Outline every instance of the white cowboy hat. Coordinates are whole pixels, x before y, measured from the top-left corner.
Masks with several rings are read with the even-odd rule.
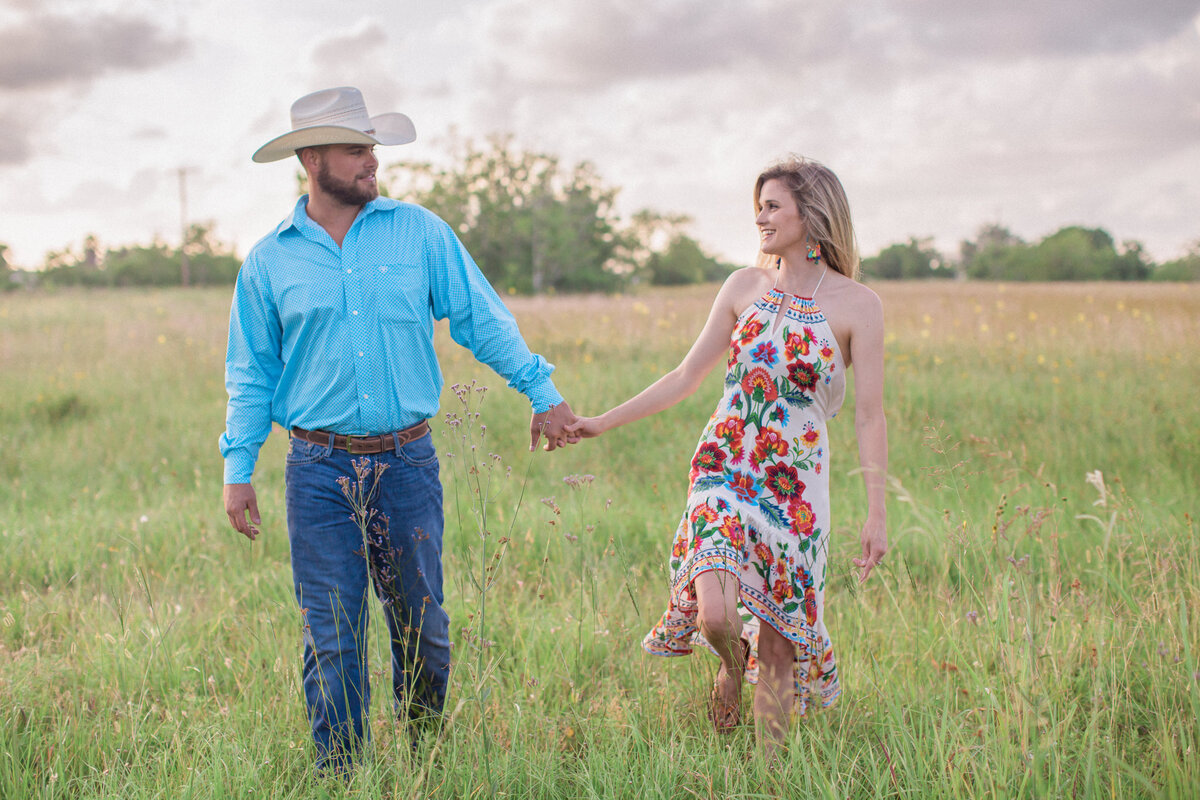
[[[253,161],[263,163],[280,160],[292,156],[299,148],[331,144],[398,145],[413,142],[416,137],[414,125],[407,115],[396,113],[386,113],[372,117],[368,115],[360,90],[352,87],[338,87],[312,93],[298,99],[291,107],[292,131],[269,141],[257,150],[252,157]]]

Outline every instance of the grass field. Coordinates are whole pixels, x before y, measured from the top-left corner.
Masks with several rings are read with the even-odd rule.
[[[795,723],[785,758],[770,766],[757,758],[751,728],[721,740],[709,731],[703,702],[718,662],[712,657],[654,660],[638,644],[665,604],[668,548],[685,495],[688,459],[719,392],[720,376],[673,410],[560,453],[527,453],[527,404],[438,332],[447,384],[442,409],[465,421],[435,424],[447,490],[446,574],[457,665],[445,733],[413,756],[376,690],[373,751],[349,784],[315,781],[299,682],[299,627],[292,591],[282,496],[283,434],[272,434],[255,474],[265,532],[254,545],[229,530],[220,502],[226,290],[0,295],[0,798],[617,797],[1124,797],[1193,798],[1200,792],[1200,546],[1195,526],[1200,468],[1200,287],[1192,285],[1008,285],[955,283],[879,285],[887,316],[891,553],[883,569],[859,588],[850,568],[865,507],[853,436],[853,404],[832,424],[834,525],[827,621],[841,667],[844,695],[834,708]],[[677,364],[705,318],[714,286],[629,296],[511,300],[529,343],[558,365],[556,381],[577,412],[597,414]],[[376,689],[384,687],[386,643],[376,624],[371,645]],[[476,381],[469,408],[450,390]]]

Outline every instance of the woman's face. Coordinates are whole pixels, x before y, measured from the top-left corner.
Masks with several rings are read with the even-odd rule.
[[[791,194],[780,181],[773,179],[765,182],[759,194],[759,202],[761,209],[755,221],[760,231],[760,249],[765,254],[782,256],[789,251],[803,247],[806,238],[806,234],[797,205]]]

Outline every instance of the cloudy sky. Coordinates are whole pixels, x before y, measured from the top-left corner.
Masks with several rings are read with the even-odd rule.
[[[525,149],[594,162],[607,184],[619,186],[623,214],[645,207],[692,216],[691,233],[716,256],[749,264],[756,246],[750,203],[751,184],[762,167],[792,151],[819,159],[837,171],[848,191],[864,254],[912,236],[928,236],[951,254],[984,223],[999,222],[1031,241],[1070,223],[1104,227],[1119,240],[1140,240],[1157,260],[1175,257],[1200,236],[1200,0],[1055,0],[858,2],[783,0],[366,0],[352,3],[301,0],[0,0],[0,241],[18,266],[39,266],[47,250],[75,247],[91,232],[107,245],[179,239],[179,169],[186,169],[189,219],[215,222],[217,236],[244,251],[287,212],[294,194],[294,161],[254,165],[249,156],[260,144],[287,130],[290,101],[311,90],[342,84],[359,85],[372,112],[403,111],[414,119],[420,137],[414,145],[380,149],[381,161],[446,159],[449,139],[510,132]]]

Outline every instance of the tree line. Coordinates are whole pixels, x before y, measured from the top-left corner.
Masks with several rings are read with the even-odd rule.
[[[567,167],[557,157],[515,149],[509,137],[496,137],[479,144],[456,144],[451,166],[436,166],[430,163],[407,163],[388,167],[380,182],[381,193],[424,206],[445,219],[455,230],[488,279],[503,293],[621,291],[638,284],[671,285],[723,280],[735,267],[710,256],[685,230],[691,219],[644,209],[636,212],[626,224],[614,209],[618,189],[606,184],[592,165],[586,162]],[[81,248],[49,253],[41,271],[21,273],[19,283],[58,286],[159,286],[233,284],[241,260],[215,238],[212,224],[193,225],[182,248],[171,248],[159,241],[146,246],[103,248],[95,236],[86,237]],[[297,174],[298,191],[306,191],[303,172]]]
[[[1130,240],[1119,245],[1104,229],[1073,226],[1064,227],[1036,242],[1026,242],[1001,225],[989,224],[981,227],[973,239],[961,241],[956,259],[948,257],[937,250],[930,239],[910,238],[907,242],[892,244],[875,256],[862,260],[863,275],[870,280],[949,278],[1013,281],[1132,281],[1138,280],[1200,281],[1200,240],[1194,243],[1183,257],[1159,265],[1149,259],[1140,243]]]
[[[643,209],[624,222],[614,208],[619,189],[607,184],[589,162],[566,166],[556,156],[519,150],[509,137],[500,136],[477,142],[453,142],[448,165],[402,163],[388,167],[380,178],[381,193],[428,207],[453,227],[490,281],[503,293],[617,292],[639,285],[675,285],[722,280],[735,266],[711,257],[686,231],[690,218]],[[1103,229],[1069,225],[1036,242],[1027,242],[999,224],[984,225],[971,240],[962,241],[955,257],[938,252],[930,239],[913,238],[887,247],[862,262],[867,280],[946,278],[1016,281],[1125,280],[1200,281],[1200,240],[1182,258],[1158,265],[1149,259],[1139,242],[1117,242]],[[233,284],[241,261],[232,248],[217,239],[212,223],[192,224],[181,246],[173,248],[158,240],[146,245],[103,247],[94,234],[85,238],[81,247],[48,253],[40,271],[15,270],[6,260],[6,247],[0,243],[0,287],[12,289],[22,285],[105,287]],[[299,192],[305,191],[303,172],[297,174]]]

